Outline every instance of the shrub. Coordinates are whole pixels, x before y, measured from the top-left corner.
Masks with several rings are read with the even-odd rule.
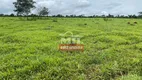
[[[57,20],[53,20],[53,22],[59,22]]]

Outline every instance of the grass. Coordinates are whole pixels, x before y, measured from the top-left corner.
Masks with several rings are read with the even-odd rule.
[[[5,80],[10,80],[8,79],[17,80],[37,80],[41,79],[50,80],[90,80],[141,80],[142,78],[142,23],[142,19],[113,19],[109,21],[105,21],[101,18],[50,18],[46,20],[28,21],[22,21],[17,18],[10,18],[4,17],[6,18],[0,18],[0,79]],[[62,52],[58,50],[58,46],[60,43],[60,39],[61,39],[60,35],[68,31],[72,31],[75,35],[80,35],[84,37],[80,40],[84,42],[85,48],[85,52]],[[138,22],[138,24],[132,25],[127,24],[127,22]]]

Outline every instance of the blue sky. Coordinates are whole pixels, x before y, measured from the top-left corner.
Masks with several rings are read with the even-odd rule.
[[[104,14],[106,15],[108,14],[119,15],[117,14],[121,15],[136,14],[141,11],[142,11],[142,4],[141,6],[142,0],[33,0],[37,2],[35,5],[37,6],[35,7],[40,7],[44,6],[49,8],[50,12],[50,15],[54,15],[59,14],[68,15],[72,14],[81,15],[79,14],[92,15],[96,14],[100,15]],[[14,7],[12,3],[17,0],[0,0],[1,4],[0,2],[0,13],[4,13],[8,14],[13,13],[13,11]],[[31,11],[34,12],[32,13],[36,13],[38,11],[35,9]]]

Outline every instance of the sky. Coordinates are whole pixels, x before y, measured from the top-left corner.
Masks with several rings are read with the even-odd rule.
[[[35,6],[38,8],[39,7],[45,7],[49,8],[50,14],[51,15],[61,14],[64,15],[72,15],[70,14],[77,15],[82,15],[80,14],[89,15],[106,15],[110,14],[117,15],[123,15],[136,14],[141,11],[142,11],[142,4],[141,6],[142,0],[35,0],[33,1],[37,1],[36,2]],[[0,13],[8,14],[13,13],[14,7],[13,2],[17,1],[15,0],[0,0]],[[32,12],[33,13],[37,13],[37,9],[33,9]]]

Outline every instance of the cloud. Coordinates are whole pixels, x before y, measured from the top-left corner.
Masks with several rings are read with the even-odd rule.
[[[108,12],[104,11],[102,11],[101,14],[104,15],[108,15]]]
[[[91,5],[89,1],[87,0],[74,0],[70,1],[66,0],[39,0],[41,1],[37,1],[37,6],[36,4],[37,7],[41,6],[45,6],[49,8],[50,12],[52,15],[61,14],[67,15],[74,14],[81,14],[83,9],[89,7]]]
[[[121,14],[137,14],[137,12],[141,11],[142,7],[141,5],[142,1],[140,0],[111,0],[105,1],[107,0],[34,0],[38,3],[36,3],[36,7],[39,7],[44,6],[49,8],[51,16],[52,15],[60,14],[67,15],[74,14],[78,15],[83,14],[88,15],[92,15],[97,14],[102,15],[102,12],[105,12],[107,14],[115,14],[113,15]],[[13,12],[14,7],[12,3],[17,0],[0,0],[1,4],[0,2],[0,13],[8,13]],[[33,10],[34,14],[36,11],[37,10]]]
[[[87,0],[78,0],[75,5],[77,9],[78,8],[85,8],[91,6],[90,2]]]
[[[15,0],[0,0],[1,4],[0,2],[0,13],[8,13],[12,12],[13,8],[14,8],[13,3]]]

